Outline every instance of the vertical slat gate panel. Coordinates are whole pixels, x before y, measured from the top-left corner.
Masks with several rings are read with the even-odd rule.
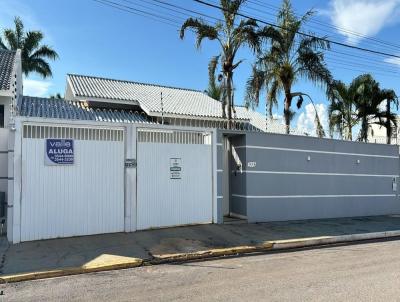
[[[162,131],[138,129],[137,156],[137,229],[143,229],[212,222],[212,151],[211,144],[201,143],[198,138],[202,133],[179,131],[168,133],[169,140],[148,141],[144,139],[148,134],[153,138]],[[181,158],[181,179],[171,179],[170,162],[171,158]]]
[[[110,140],[112,132],[124,130],[111,128],[103,130],[103,140],[95,140],[93,136],[89,135],[89,129],[65,127],[35,127],[25,126],[22,147],[22,190],[21,213],[21,241],[85,235],[124,231],[124,143],[122,135],[119,140]],[[74,165],[47,166],[44,161],[46,136],[50,138],[58,137],[63,138],[70,137],[74,139]],[[93,128],[91,133],[99,134],[99,129]]]

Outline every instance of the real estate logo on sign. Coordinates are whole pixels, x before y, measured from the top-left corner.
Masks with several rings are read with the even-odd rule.
[[[45,165],[70,165],[74,164],[74,143],[72,139],[46,139],[45,152]]]
[[[170,158],[170,179],[181,179],[182,169],[182,163],[181,158]]]

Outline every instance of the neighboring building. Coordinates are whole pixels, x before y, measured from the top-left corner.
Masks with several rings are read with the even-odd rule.
[[[85,102],[86,106],[98,110],[117,110],[139,114],[151,122],[182,126],[203,127],[226,128],[226,121],[222,117],[222,111],[220,102],[210,97],[202,91],[151,84],[102,78],[98,77],[69,74],[67,77],[67,82],[65,94],[65,99],[80,102]],[[266,124],[265,117],[256,111],[236,105],[233,119],[235,123],[235,127],[239,129],[256,130],[265,131]],[[278,123],[274,122],[268,130],[272,132],[276,132],[284,131],[284,127]]]
[[[4,218],[6,215],[6,203],[9,198],[8,193],[13,181],[11,169],[8,164],[12,156],[13,149],[9,145],[13,140],[9,141],[10,132],[8,128],[13,127],[13,121],[12,117],[15,112],[16,99],[22,94],[22,85],[21,64],[20,51],[15,51],[1,50],[0,53],[0,219],[1,217],[0,224],[3,230]]]
[[[221,102],[213,99],[202,91],[151,84],[109,79],[91,76],[73,75],[68,75],[64,99],[52,99],[23,96],[18,101],[17,115],[23,116],[79,120],[88,120],[114,122],[130,122],[153,123],[182,126],[214,128],[227,128],[227,121],[222,116]],[[235,106],[234,119],[234,128],[242,130],[264,131],[278,133],[285,133],[285,127],[278,120],[266,120],[264,116],[258,112],[241,106]],[[295,133],[292,129],[290,133]]]
[[[372,124],[368,132],[368,141],[372,143],[380,143],[385,144],[387,141],[386,131],[386,127],[382,126],[383,125]],[[391,144],[396,144],[396,145],[400,143],[398,139],[400,135],[400,127],[399,129],[400,121],[400,117],[397,117],[397,127],[393,127],[392,130]]]

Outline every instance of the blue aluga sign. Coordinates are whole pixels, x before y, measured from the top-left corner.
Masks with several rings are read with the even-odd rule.
[[[46,139],[46,144],[45,165],[72,165],[74,162],[74,143],[72,139]]]

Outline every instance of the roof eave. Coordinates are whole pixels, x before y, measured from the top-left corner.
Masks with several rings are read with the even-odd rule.
[[[216,121],[227,121],[227,119],[223,119],[222,117],[211,116],[203,115],[190,115],[180,114],[166,113],[162,113],[158,111],[151,111],[148,113],[146,112],[149,116],[156,117],[179,118],[188,119],[204,119]],[[236,118],[231,119],[237,121],[250,122],[250,119]]]

